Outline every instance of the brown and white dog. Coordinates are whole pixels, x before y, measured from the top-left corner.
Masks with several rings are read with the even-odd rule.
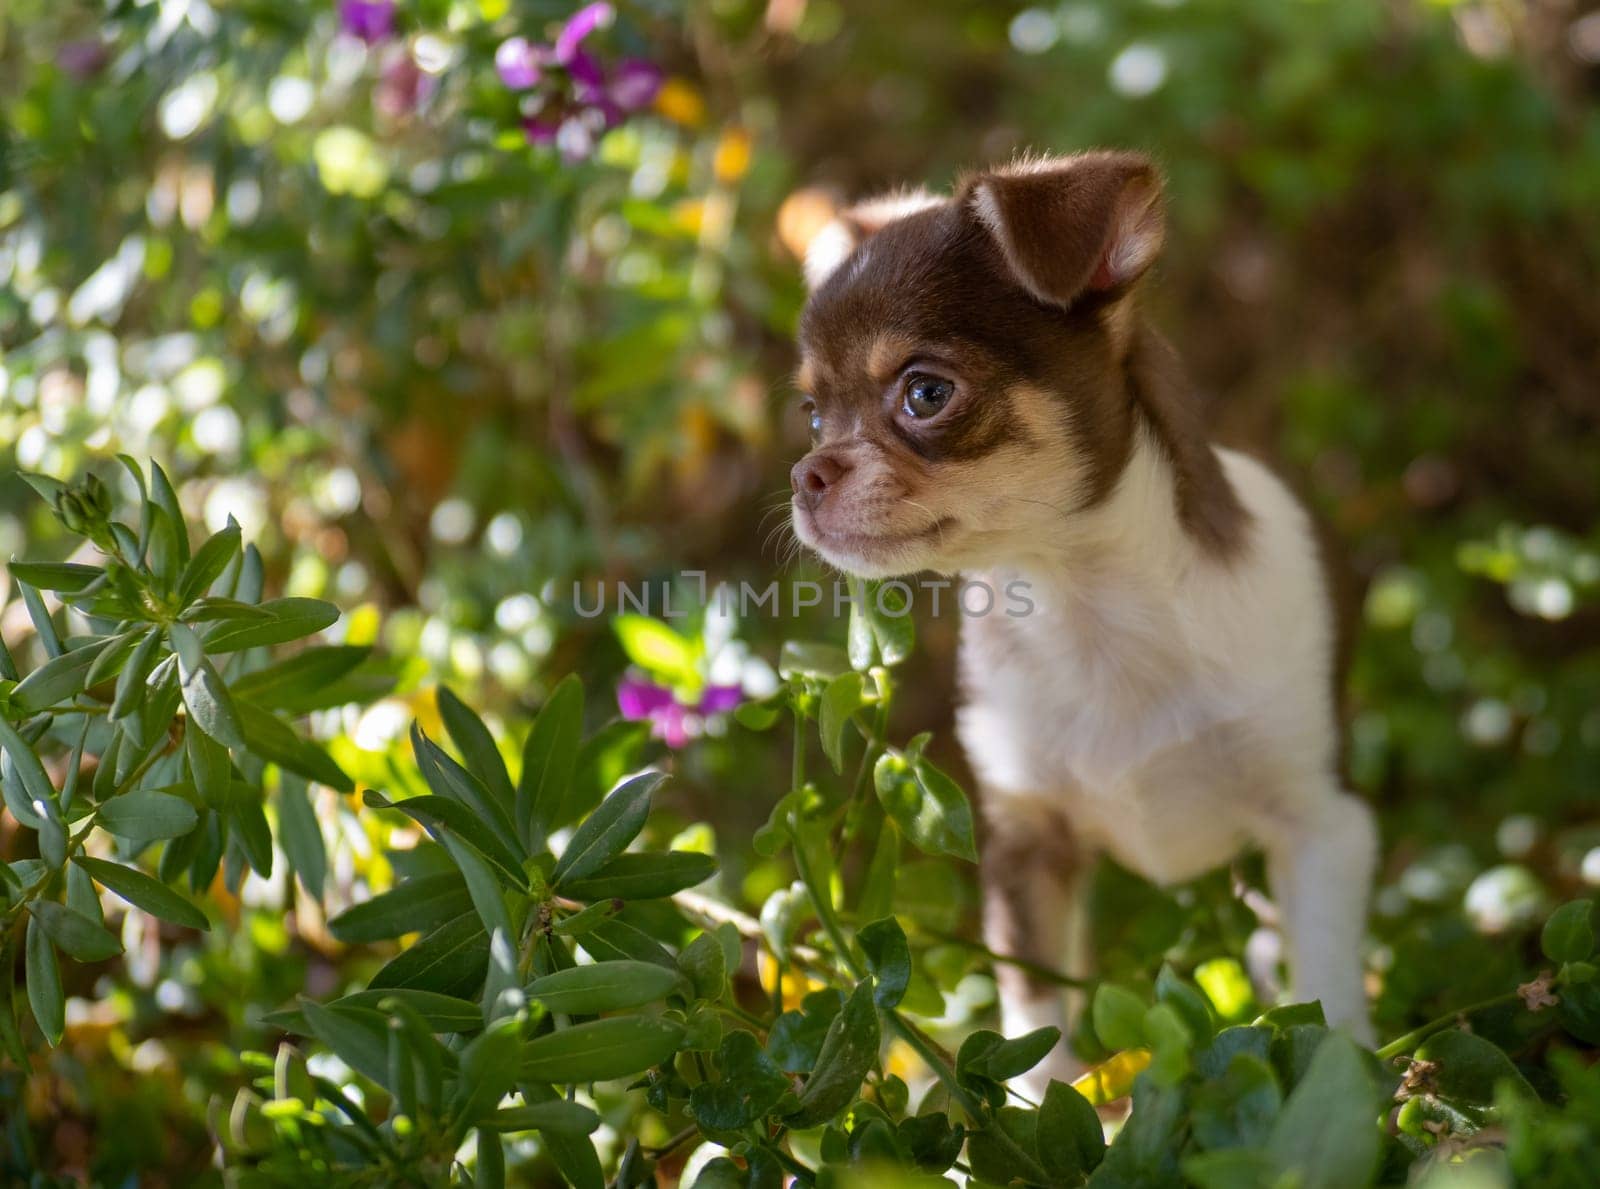
[[[1342,788],[1337,773],[1334,610],[1310,519],[1288,490],[1259,462],[1213,445],[1167,345],[1139,318],[1134,291],[1164,240],[1160,177],[1144,156],[1111,152],[1025,161],[966,177],[949,197],[915,191],[849,209],[810,245],[798,372],[815,446],[792,470],[794,528],[800,540],[842,571],[871,578],[931,570],[984,581],[994,590],[1025,580],[1033,614],[969,616],[963,624],[961,738],[982,788],[986,943],[997,953],[1086,974],[1082,886],[1092,856],[1104,852],[1156,882],[1186,881],[1252,847],[1263,850],[1286,938],[1295,997],[1320,1000],[1330,1021],[1369,1039],[1360,952],[1377,839],[1369,810]],[[1067,1020],[1057,988],[1001,966],[1002,1023],[1008,1035]],[[1053,1064],[1035,1072],[1033,1083],[1071,1070],[1062,1045]]]

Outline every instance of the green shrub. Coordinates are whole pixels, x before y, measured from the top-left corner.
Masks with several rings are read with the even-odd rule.
[[[638,769],[643,725],[583,733],[583,689],[575,677],[558,684],[528,732],[514,773],[492,728],[445,689],[438,704],[451,751],[412,724],[405,796],[364,792],[365,813],[421,829],[392,887],[333,916],[331,935],[357,947],[411,937],[357,989],[326,1002],[304,994],[260,1023],[285,1040],[244,1060],[248,1076],[217,1134],[230,1180],[238,1184],[503,1184],[546,1161],[579,1189],[656,1184],[697,1144],[695,1186],[934,1184],[952,1170],[991,1185],[1365,1186],[1466,1161],[1560,1184],[1595,1141],[1578,1110],[1598,1093],[1593,1074],[1562,1055],[1572,1041],[1600,1043],[1592,903],[1566,903],[1543,924],[1544,974],[1408,1032],[1371,1054],[1326,1029],[1316,1004],[1274,1008],[1247,1024],[1226,1022],[1227,1000],[1164,966],[1150,988],[1100,983],[1088,1014],[1107,1059],[1074,1088],[1054,1081],[1040,1103],[1007,1087],[1065,1041],[1054,1028],[1017,1038],[971,1029],[952,1050],[938,1040],[940,938],[891,912],[903,862],[913,855],[974,859],[973,816],[963,792],[925,755],[926,736],[899,747],[886,736],[896,668],[912,650],[908,626],[858,584],[846,650],[807,642],[785,647],[778,692],[737,712],[748,730],[792,719],[792,782],[753,841],[762,854],[788,857],[798,878],[753,919],[702,891],[716,859],[653,839],[651,803],[667,774]],[[363,648],[319,643],[275,660],[272,649],[331,626],[335,609],[311,600],[263,600],[260,561],[232,525],[192,550],[164,473],[127,464],[144,497],[133,525],[113,520],[109,488],[95,477],[68,486],[33,477],[68,530],[94,543],[104,562],[12,565],[47,660],[23,676],[8,651],[0,697],[5,803],[39,854],[0,866],[5,970],[20,962],[26,996],[0,1005],[5,1052],[24,1071],[33,1047],[63,1039],[62,961],[101,964],[120,953],[95,884],[180,931],[211,927],[207,890],[271,872],[277,843],[309,896],[320,898],[326,860],[305,786],[354,789],[344,771],[284,718],[372,696],[388,685]],[[1132,1115],[1107,1146],[1094,1105],[1132,1093]],[[603,1121],[623,1138],[617,1146],[592,1141]],[[55,591],[66,611],[52,616],[39,591]],[[752,949],[769,993],[751,984]]]

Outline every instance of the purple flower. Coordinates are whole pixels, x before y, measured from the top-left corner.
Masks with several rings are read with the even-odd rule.
[[[634,112],[646,108],[653,102],[663,83],[663,71],[654,63],[640,58],[629,58],[621,61],[617,66],[607,88],[609,98],[624,112]]]
[[[583,6],[570,17],[561,30],[554,44],[555,61],[566,66],[578,51],[583,40],[598,29],[609,25],[615,17],[614,6],[603,1]]]
[[[628,678],[619,683],[617,694],[619,709],[624,718],[633,721],[648,719],[675,702],[673,695],[668,688],[647,680]]]
[[[560,128],[560,119],[539,115],[525,118],[522,124],[528,143],[537,146],[546,146],[554,143]]]
[[[736,685],[709,686],[701,697],[698,707],[700,714],[707,715],[725,713],[734,709],[744,700],[743,687]]]
[[[59,47],[56,57],[58,67],[79,82],[86,81],[99,73],[105,66],[110,56],[109,50],[102,42],[95,40],[79,40],[65,43]]]
[[[586,102],[599,96],[603,91],[605,80],[604,72],[598,60],[586,52],[576,51],[564,64],[574,84],[575,91],[579,99]]]
[[[495,54],[495,66],[500,79],[506,87],[516,90],[523,90],[535,86],[540,80],[543,64],[547,59],[550,52],[548,47],[537,46],[522,37],[512,37],[501,43]]]
[[[653,735],[675,749],[683,748],[698,731],[700,724],[705,718],[730,711],[743,701],[743,692],[740,686],[709,686],[693,706],[686,706],[678,701],[671,690],[647,679],[626,678],[618,686],[618,705],[623,717],[631,721],[650,721]]]
[[[370,45],[375,44],[391,36],[394,30],[395,0],[339,0],[339,16],[341,28],[347,33]]]

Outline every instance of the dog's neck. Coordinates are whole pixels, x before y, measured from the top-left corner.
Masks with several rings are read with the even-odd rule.
[[[1008,574],[1046,589],[1079,596],[1092,591],[1168,592],[1197,566],[1230,564],[1246,546],[1250,523],[1204,427],[1197,399],[1188,387],[1170,347],[1152,330],[1137,321],[1127,328],[1127,349],[1117,371],[1133,415],[1122,469],[1107,494],[1090,507],[1078,507],[1070,515],[1044,516],[1013,544],[1013,556],[1002,554],[983,570],[991,577]],[[1072,493],[1054,493],[1062,506],[1072,506]]]
[[[1127,591],[1130,598],[1168,590],[1205,557],[1203,548],[1181,521],[1173,462],[1150,426],[1137,425],[1128,458],[1110,494],[1094,506],[1063,516],[1049,518],[1042,530],[1017,543],[1014,558],[1000,557],[982,572],[966,575],[997,587],[1019,579],[1053,600]]]

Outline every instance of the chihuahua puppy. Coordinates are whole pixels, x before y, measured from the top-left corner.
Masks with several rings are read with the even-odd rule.
[[[1263,849],[1285,936],[1295,998],[1320,1000],[1330,1021],[1369,1041],[1360,952],[1377,839],[1370,811],[1342,788],[1337,773],[1334,610],[1310,519],[1291,494],[1260,462],[1213,445],[1167,344],[1139,318],[1135,291],[1164,241],[1160,178],[1149,159],[1129,152],[1024,160],[964,178],[950,197],[908,192],[850,208],[810,244],[805,267],[810,293],[800,324],[798,382],[809,414],[814,447],[792,470],[794,530],[801,541],[843,572],[874,578],[932,570],[989,584],[1027,583],[1031,615],[967,614],[962,625],[959,734],[981,786],[986,943],[994,952],[1081,977],[1088,973],[1082,885],[1097,852],[1163,884],[1191,879],[1252,847]],[[998,971],[1005,1033],[1069,1023],[1059,987],[1006,963]],[[1030,1078],[1033,1090],[1074,1070],[1064,1045]]]

